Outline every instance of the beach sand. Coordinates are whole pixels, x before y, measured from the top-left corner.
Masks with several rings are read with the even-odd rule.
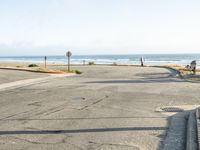
[[[26,67],[30,64],[36,64],[42,67],[44,67],[44,64],[40,63],[33,63],[29,62],[31,63],[27,62],[16,62],[12,61],[14,62],[4,61],[0,61],[0,67]]]

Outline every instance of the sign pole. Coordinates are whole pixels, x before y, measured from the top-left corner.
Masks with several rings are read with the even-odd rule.
[[[68,72],[70,72],[70,58],[72,55],[72,54],[69,50],[66,54],[66,55],[68,58]]]
[[[45,69],[46,67],[46,63],[47,57],[45,55]]]
[[[68,57],[68,72],[70,72],[70,57]]]

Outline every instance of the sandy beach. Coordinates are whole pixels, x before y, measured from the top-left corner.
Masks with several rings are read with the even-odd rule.
[[[160,107],[167,106],[186,105],[195,105],[199,103],[199,91],[200,85],[197,83],[186,82],[176,76],[176,72],[165,68],[145,67],[119,66],[73,66],[72,69],[77,69],[83,72],[81,75],[55,78],[27,85],[22,84],[7,90],[0,91],[1,98],[0,105],[0,132],[1,140],[0,138],[1,149],[14,149],[18,150],[27,149],[71,149],[75,150],[86,149],[96,149],[100,150],[109,149],[153,150],[158,149],[162,149],[164,146],[163,142],[166,138],[167,133],[169,129],[169,115],[155,111]],[[20,71],[0,70],[0,86],[22,80],[45,77],[46,79],[47,74],[24,72]]]

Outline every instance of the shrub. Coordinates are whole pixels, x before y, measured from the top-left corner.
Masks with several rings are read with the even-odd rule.
[[[38,65],[36,64],[32,64],[28,65],[28,67],[38,67]]]
[[[89,62],[88,61],[88,65],[95,65],[95,62],[93,61]]]
[[[21,68],[23,66],[17,65],[16,68]]]
[[[78,70],[75,70],[75,73],[78,74],[82,74],[82,72]]]
[[[114,61],[112,65],[114,66],[117,66],[117,63],[115,62]]]
[[[57,72],[58,72],[62,71],[61,72],[69,73],[82,74],[82,72],[78,70],[71,70],[69,71],[64,69],[64,71],[62,68],[61,70],[57,70]]]

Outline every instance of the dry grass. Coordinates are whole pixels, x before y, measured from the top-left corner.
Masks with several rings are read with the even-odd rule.
[[[164,67],[166,67],[174,69],[179,71],[181,75],[181,76],[185,77],[184,76],[192,75],[193,73],[193,72],[189,70],[184,66],[182,65],[173,64],[169,65],[164,65]],[[196,69],[196,75],[200,75],[200,69]]]
[[[69,71],[65,69],[55,69],[41,68],[36,68],[31,70],[34,70],[32,71],[39,72],[44,72],[48,73],[49,72],[54,72],[52,73],[56,72],[67,73],[74,73],[79,74],[83,73],[78,70],[71,70]]]

